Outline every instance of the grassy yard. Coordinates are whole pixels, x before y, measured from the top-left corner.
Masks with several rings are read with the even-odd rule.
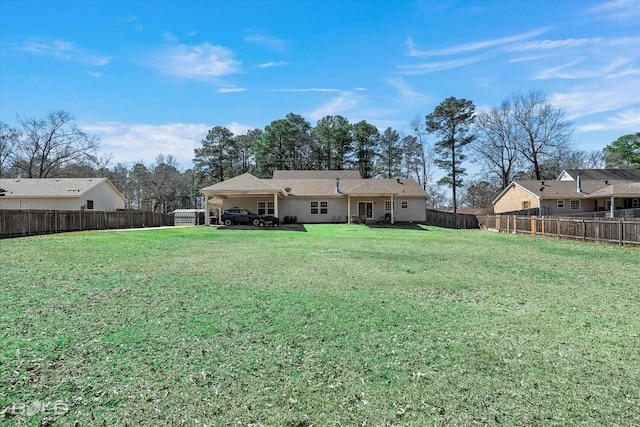
[[[640,426],[640,250],[476,231],[372,229],[353,225],[313,225],[307,233],[272,230],[232,231],[205,227],[123,232],[94,232],[0,240],[0,414],[0,422],[9,425],[121,425],[254,426],[435,425]]]

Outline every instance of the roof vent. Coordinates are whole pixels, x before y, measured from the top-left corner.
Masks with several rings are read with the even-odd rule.
[[[284,189],[285,191],[285,192],[289,193],[293,190],[292,189],[288,187]]]

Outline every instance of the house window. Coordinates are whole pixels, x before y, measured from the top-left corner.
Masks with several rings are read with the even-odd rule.
[[[401,208],[404,209],[408,209],[408,201],[406,200],[402,200],[401,203]]]
[[[257,211],[258,215],[274,215],[275,213],[275,206],[273,201],[258,201],[257,204]]]
[[[632,208],[636,208],[640,207],[640,199],[632,199]]]
[[[580,200],[571,200],[570,203],[570,209],[573,210],[579,210],[581,209],[581,205]]]
[[[326,201],[311,201],[310,204],[310,213],[313,215],[320,213],[321,214],[327,214],[328,212],[328,202]]]
[[[563,200],[557,200],[557,208],[564,208],[565,206],[565,201]]]
[[[391,208],[392,204],[391,200],[386,200],[385,203],[385,211],[391,211]],[[393,202],[393,209],[394,211],[396,210],[395,199]]]
[[[87,200],[87,202],[86,206],[87,210],[93,210],[94,208],[94,201],[92,200]]]
[[[524,210],[529,209],[529,201],[523,201],[522,208]]]

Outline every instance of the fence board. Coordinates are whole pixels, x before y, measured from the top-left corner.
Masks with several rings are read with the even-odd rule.
[[[490,229],[503,232],[536,235],[547,237],[623,245],[640,245],[640,218],[603,218],[547,217],[508,215],[486,215],[478,217],[479,226],[484,229]]]
[[[169,215],[156,212],[144,211],[112,211],[108,212],[98,211],[60,211],[38,210],[0,210],[0,238],[74,231],[129,228],[154,227],[173,224]]]
[[[426,219],[425,223],[428,225],[446,228],[469,229],[475,229],[479,228],[478,221],[476,215],[464,214],[459,214],[450,212],[446,212],[427,209],[426,212]]]

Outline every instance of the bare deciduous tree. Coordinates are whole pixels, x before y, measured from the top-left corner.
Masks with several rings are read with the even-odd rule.
[[[0,177],[3,177],[12,155],[17,145],[19,134],[17,130],[4,123],[0,123]]]
[[[511,118],[510,104],[504,101],[500,108],[494,108],[487,112],[481,112],[476,116],[477,138],[473,148],[486,171],[494,179],[498,181],[502,189],[506,188],[511,181],[520,163],[521,156],[518,151],[515,123]]]
[[[82,131],[75,125],[74,120],[70,113],[61,110],[48,113],[44,119],[17,117],[22,128],[22,132],[19,137],[14,154],[14,164],[16,168],[30,178],[44,178],[54,175],[56,171],[70,165],[89,161],[93,163],[99,144],[99,138],[89,135]]]
[[[516,138],[518,150],[530,164],[535,180],[553,178],[553,176],[545,176],[542,165],[557,163],[561,157],[569,153],[571,149],[569,142],[572,131],[572,123],[565,119],[564,112],[547,101],[546,94],[540,90],[533,90],[525,94],[519,94],[513,95],[510,101],[506,101],[512,118],[516,126],[517,138]]]

